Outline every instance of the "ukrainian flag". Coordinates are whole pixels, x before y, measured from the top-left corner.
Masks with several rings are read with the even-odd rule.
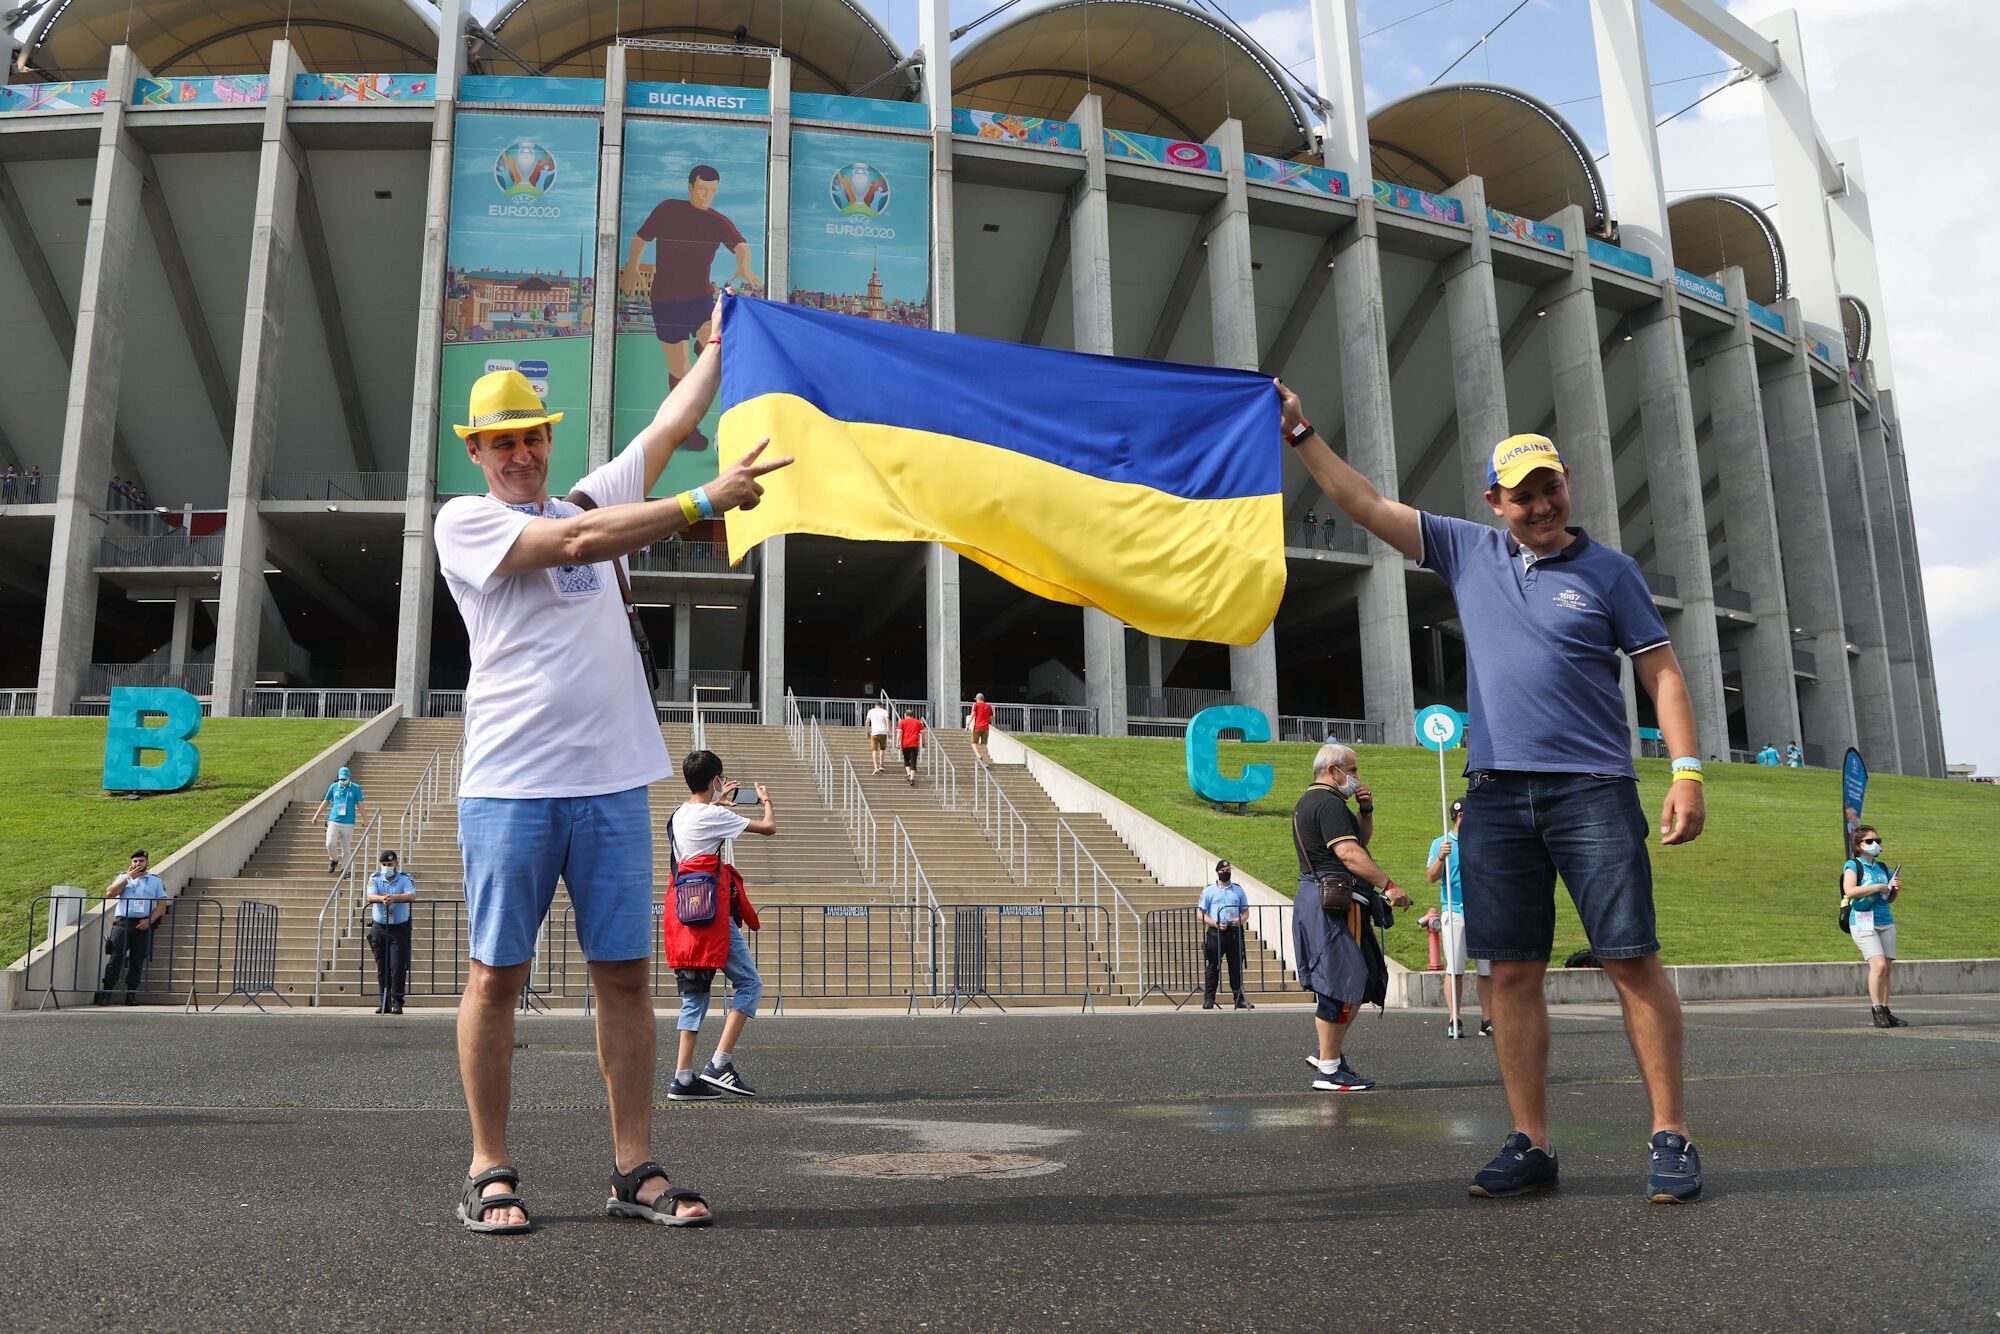
[[[1249,372],[1057,351],[916,329],[730,295],[725,298],[720,457],[726,467],[768,435],[771,455],[794,454],[797,463],[769,479],[762,503],[725,520],[732,563],[773,534],[811,533],[857,540],[938,542],[1042,598],[1100,609],[1148,634],[1235,644],[1252,643],[1272,622],[1285,586],[1278,398],[1268,378]]]

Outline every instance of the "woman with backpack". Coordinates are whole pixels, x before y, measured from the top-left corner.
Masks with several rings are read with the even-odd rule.
[[[724,1096],[756,1097],[733,1063],[733,1049],[748,1020],[755,1016],[763,984],[742,928],[757,931],[761,925],[736,868],[720,859],[723,844],[746,832],[770,837],[776,833],[771,797],[762,783],[755,786],[762,816],[752,821],[734,812],[732,799],[740,784],[723,778],[723,762],[710,750],[697,750],[689,754],[681,767],[692,796],[669,817],[669,847],[674,859],[674,883],[662,918],[666,961],[674,969],[681,999],[676,1074],[667,1091],[669,1101],[710,1100]],[[734,991],[715,1054],[696,1076],[693,1064],[699,1031],[708,1011],[716,971],[729,979]]]
[[[1897,1028],[1909,1025],[1890,1011],[1891,970],[1896,954],[1896,929],[1890,905],[1901,889],[1899,878],[1880,863],[1881,836],[1874,826],[1864,824],[1856,826],[1852,839],[1853,856],[1845,862],[1842,874],[1842,890],[1849,930],[1867,965],[1873,1025],[1879,1028]]]

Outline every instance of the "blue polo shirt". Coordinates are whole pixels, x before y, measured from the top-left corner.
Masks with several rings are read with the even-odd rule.
[[[116,916],[121,920],[143,919],[151,916],[158,901],[168,897],[159,877],[149,871],[127,882],[116,906]]]
[[[1226,925],[1231,925],[1241,921],[1247,910],[1247,894],[1240,885],[1212,883],[1204,888],[1199,900],[1198,911],[1212,917]]]
[[[1456,518],[1422,513],[1422,565],[1442,576],[1454,595],[1467,646],[1469,728],[1466,773],[1483,770],[1547,773],[1604,773],[1635,777],[1618,661],[1670,642],[1636,561],[1570,528],[1575,539],[1561,551],[1538,560],[1503,530]]]
[[[1446,859],[1446,870],[1439,883],[1442,911],[1464,913],[1464,904],[1458,852],[1455,840],[1452,852]],[[1436,860],[1446,838],[1441,836],[1432,841],[1425,863],[1426,870]]]
[[[336,780],[327,790],[324,798],[331,806],[329,817],[330,823],[352,824],[356,822],[358,805],[364,798],[360,785],[349,780]]]
[[[400,870],[387,877],[379,868],[371,877],[367,892],[382,894],[406,894],[415,892],[413,881],[407,873]],[[411,904],[399,902],[395,903],[375,903],[370,905],[372,919],[376,924],[391,925],[409,922],[411,914]]]

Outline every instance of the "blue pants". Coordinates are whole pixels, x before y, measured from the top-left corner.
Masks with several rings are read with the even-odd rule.
[[[730,943],[728,957],[721,971],[735,989],[729,1007],[749,1017],[755,1017],[763,988],[744,933],[735,921],[729,923]],[[699,1031],[710,1006],[712,986],[697,993],[683,989],[677,1031]]]
[[[644,786],[622,792],[593,796],[534,799],[460,797],[459,824],[471,956],[490,967],[507,967],[532,960],[538,934],[552,903],[558,877],[567,885],[575,914],[575,930],[587,961],[649,959],[654,951],[652,834]]]

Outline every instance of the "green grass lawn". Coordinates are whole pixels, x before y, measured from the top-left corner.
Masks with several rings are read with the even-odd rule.
[[[30,901],[60,883],[98,892],[124,869],[131,851],[144,846],[156,864],[360,724],[351,720],[205,719],[196,741],[201,753],[201,773],[193,787],[179,793],[148,795],[136,801],[101,790],[106,722],[100,718],[0,719],[0,963],[11,962],[24,948]]]
[[[1665,849],[1657,845],[1657,816],[1669,770],[1665,761],[1640,761],[1641,800],[1653,820],[1655,899],[1665,957],[1670,964],[1842,960],[1859,957],[1836,923],[1840,841],[1837,773],[1716,764],[1709,769],[1707,830],[1694,844]],[[2000,956],[2000,875],[1992,849],[2000,828],[2000,787],[1877,775],[1869,783],[1866,816],[1883,829],[1885,861],[1902,864],[1906,891],[1895,904],[1899,956],[1913,959]],[[1223,743],[1221,764],[1226,774],[1247,763],[1274,763],[1278,780],[1272,793],[1241,816],[1220,811],[1189,790],[1181,740],[1088,738],[1024,737],[1039,751],[1287,894],[1297,881],[1288,814],[1310,777],[1311,745]],[[1424,856],[1439,830],[1438,770],[1434,753],[1413,748],[1361,747],[1361,776],[1376,795],[1376,838],[1370,850],[1416,902],[1417,910],[1402,912],[1388,940],[1391,953],[1408,966],[1424,967],[1428,948],[1416,920],[1438,897],[1424,878]],[[1566,894],[1558,891],[1557,962],[1586,943]],[[1462,792],[1461,751],[1446,757],[1453,795]]]

